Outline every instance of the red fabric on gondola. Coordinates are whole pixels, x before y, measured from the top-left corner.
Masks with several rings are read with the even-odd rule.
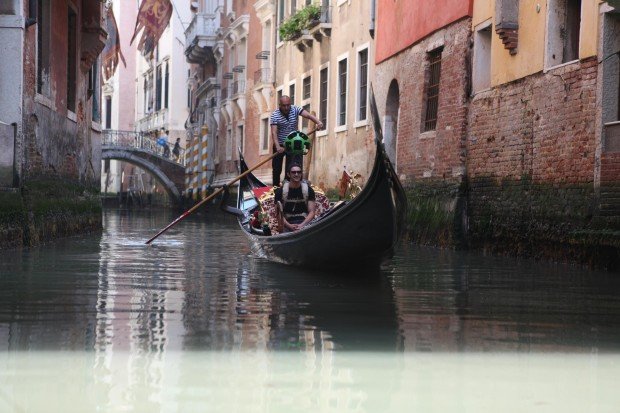
[[[254,195],[257,199],[260,199],[261,196],[267,192],[272,189],[272,186],[264,186],[266,187],[253,188],[252,191]]]

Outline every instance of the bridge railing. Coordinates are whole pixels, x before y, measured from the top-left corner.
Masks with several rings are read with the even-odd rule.
[[[167,158],[176,163],[185,166],[186,162],[185,149],[181,148],[178,156],[172,153],[173,145],[169,141],[167,152],[165,146],[157,144],[157,138],[147,133],[133,131],[111,130],[107,129],[102,131],[102,144],[122,148],[134,148],[143,150],[162,157]]]

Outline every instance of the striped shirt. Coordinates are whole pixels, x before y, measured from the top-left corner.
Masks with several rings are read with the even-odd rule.
[[[287,136],[292,132],[298,129],[298,118],[301,113],[304,109],[301,107],[293,105],[292,104],[287,118],[280,110],[281,109],[276,109],[272,114],[270,120],[270,125],[277,125],[277,134],[279,143],[282,144]]]

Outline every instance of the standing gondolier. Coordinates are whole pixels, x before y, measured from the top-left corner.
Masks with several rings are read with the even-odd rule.
[[[285,170],[289,169],[292,162],[295,162],[301,165],[303,164],[302,155],[294,155],[285,152],[284,143],[285,138],[292,132],[297,130],[298,122],[298,117],[301,116],[314,122],[317,130],[323,129],[324,125],[320,120],[301,107],[293,105],[291,105],[290,97],[286,96],[282,96],[279,100],[279,107],[272,114],[270,119],[271,131],[271,135],[273,143],[273,151],[280,154],[272,159],[273,178],[273,186],[279,186],[282,169],[283,158],[286,156],[286,161]]]

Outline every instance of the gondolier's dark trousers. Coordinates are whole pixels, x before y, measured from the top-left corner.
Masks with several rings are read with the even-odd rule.
[[[285,165],[285,176],[287,171],[290,167],[291,163],[297,163],[303,171],[303,155],[296,155],[289,153],[285,152],[275,156],[272,160],[272,178],[273,186],[280,186],[280,179],[282,172],[283,161],[286,156]],[[274,145],[272,148],[273,152],[274,153],[278,152]]]

